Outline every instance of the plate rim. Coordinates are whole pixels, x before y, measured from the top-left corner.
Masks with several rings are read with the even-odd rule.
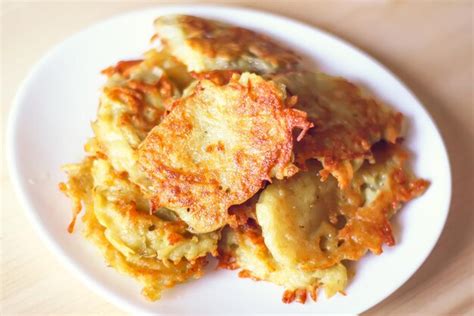
[[[8,174],[16,195],[26,217],[42,241],[60,262],[78,279],[94,292],[117,307],[133,313],[146,314],[150,313],[135,305],[130,301],[124,300],[114,293],[110,291],[100,282],[94,279],[81,265],[66,254],[55,241],[44,225],[40,223],[34,204],[30,200],[19,179],[20,175],[17,164],[14,140],[20,109],[21,101],[26,93],[26,88],[40,68],[57,52],[69,42],[83,34],[103,25],[111,23],[115,20],[121,19],[151,10],[165,9],[177,11],[181,10],[194,9],[217,11],[231,11],[265,16],[303,28],[318,32],[323,35],[339,42],[363,56],[392,77],[416,102],[432,123],[441,143],[446,162],[448,183],[446,185],[447,190],[446,195],[447,205],[439,208],[445,210],[441,225],[434,243],[425,249],[425,255],[420,261],[413,265],[415,268],[404,276],[394,289],[382,297],[374,301],[367,302],[361,310],[353,311],[358,314],[369,309],[382,302],[394,293],[413,276],[428,259],[436,246],[444,230],[452,206],[452,172],[451,163],[444,138],[436,122],[428,110],[409,87],[393,72],[377,59],[355,45],[340,37],[316,26],[285,16],[262,10],[225,4],[160,4],[128,11],[124,13],[114,15],[97,21],[68,36],[50,47],[33,65],[18,86],[7,115],[6,138],[6,158]],[[152,312],[156,315],[161,315],[161,312]]]

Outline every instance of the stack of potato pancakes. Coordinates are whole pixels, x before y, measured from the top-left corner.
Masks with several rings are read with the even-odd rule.
[[[300,57],[267,37],[249,30],[192,16],[173,15],[159,17],[155,22],[156,33],[153,38],[156,48],[145,53],[143,59],[123,61],[102,71],[108,78],[103,88],[96,119],[92,124],[94,135],[85,145],[87,156],[81,163],[63,166],[69,180],[59,186],[74,203],[74,217],[68,231],[72,232],[76,218],[84,205],[83,223],[85,236],[100,249],[108,265],[139,280],[143,285],[143,293],[150,301],[159,299],[164,289],[203,275],[204,267],[212,257],[216,257],[221,268],[240,269],[239,276],[272,282],[285,288],[282,301],[305,303],[308,294],[316,301],[318,288],[323,288],[327,296],[343,293],[348,281],[345,261],[359,259],[368,251],[380,255],[384,244],[390,246],[395,244],[389,220],[404,203],[423,193],[429,183],[413,176],[405,166],[408,155],[398,144],[402,135],[403,116],[382,104],[345,79],[303,69]]]

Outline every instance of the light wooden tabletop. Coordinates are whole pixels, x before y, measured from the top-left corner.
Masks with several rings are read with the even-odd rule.
[[[474,149],[473,88],[473,3],[469,1],[363,1],[259,1],[220,1],[227,3],[262,9],[297,19],[333,33],[363,49],[386,65],[412,89],[432,115],[440,128],[448,148],[453,171],[453,199],[447,225],[434,251],[416,274],[394,294],[367,312],[366,315],[389,314],[474,314],[473,241],[472,231],[474,207],[473,174]],[[2,156],[1,201],[1,290],[0,313],[4,315],[25,314],[110,314],[119,315],[125,313],[93,293],[69,271],[65,269],[38,238],[25,217],[15,196],[6,171],[4,155]],[[7,1],[2,3],[1,19],[2,27],[1,99],[2,103],[2,135],[13,97],[19,84],[31,67],[50,47],[83,28],[105,18],[131,10],[150,6],[156,3],[86,1],[82,2],[62,1],[56,3]]]

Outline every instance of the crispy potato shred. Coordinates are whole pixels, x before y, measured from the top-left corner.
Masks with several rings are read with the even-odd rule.
[[[213,231],[222,227],[227,223],[229,206],[244,203],[262,188],[264,182],[274,177],[280,179],[291,176],[299,170],[291,163],[293,148],[293,129],[298,128],[303,131],[298,135],[300,139],[311,125],[306,119],[306,114],[288,106],[284,88],[253,74],[245,73],[241,75],[235,74],[227,85],[220,86],[209,80],[200,80],[188,94],[177,101],[169,115],[149,133],[139,149],[138,161],[151,179],[155,197],[155,205],[172,209],[186,222],[193,231],[201,233]]]
[[[247,29],[230,25],[220,22],[184,15],[166,15],[155,19],[156,38],[166,47],[170,50],[173,55],[186,65],[189,71],[201,72],[213,70],[235,70],[252,72],[260,74],[287,71],[296,69],[300,63],[301,58],[293,52],[264,35],[256,33]]]
[[[367,159],[373,161],[371,146],[382,140],[394,144],[401,135],[403,117],[401,113],[395,112],[378,102],[372,97],[365,95],[361,89],[352,83],[340,77],[333,77],[323,73],[303,72],[290,72],[290,73],[274,76],[274,80],[283,83],[291,95],[299,96],[296,108],[305,111],[315,127],[309,131],[307,136],[297,146],[295,151],[297,162],[302,166],[308,159],[316,159],[322,163],[323,169],[320,173],[324,180],[331,174],[337,179],[341,188],[347,187],[350,183],[354,174],[363,161]]]
[[[155,22],[157,47],[147,52],[139,59],[122,61],[101,71],[108,78],[102,90],[96,119],[92,124],[94,135],[84,146],[87,155],[82,162],[63,166],[68,179],[58,187],[73,201],[73,218],[67,230],[72,233],[78,216],[84,208],[82,226],[84,234],[101,252],[108,266],[139,281],[143,285],[142,295],[151,300],[158,300],[165,289],[201,277],[209,258],[217,257],[220,269],[240,269],[239,277],[271,282],[284,287],[283,303],[306,303],[308,296],[316,301],[321,288],[328,298],[338,293],[344,295],[349,279],[346,262],[358,260],[369,252],[380,256],[384,247],[397,243],[389,221],[403,205],[423,193],[429,185],[427,181],[417,178],[407,167],[410,156],[402,145],[403,116],[377,100],[364,90],[345,79],[318,72],[303,71],[299,56],[266,36],[235,26],[191,16],[171,15],[159,17]]]

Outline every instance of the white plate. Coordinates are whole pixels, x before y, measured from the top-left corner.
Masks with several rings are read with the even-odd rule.
[[[229,312],[236,314],[266,312],[293,313],[359,313],[378,303],[397,289],[414,273],[427,257],[434,246],[443,228],[449,209],[451,190],[450,168],[445,147],[438,131],[429,115],[412,93],[387,69],[359,50],[331,35],[293,20],[261,12],[226,7],[204,6],[167,6],[135,12],[108,20],[85,30],[65,41],[48,53],[32,70],[18,92],[9,122],[7,145],[11,177],[28,216],[46,243],[73,271],[93,289],[124,309],[136,312],[203,314]],[[338,295],[328,300],[322,294],[317,303],[284,305],[281,301],[282,288],[265,282],[256,282],[238,278],[234,271],[211,270],[201,280],[178,286],[164,293],[162,300],[152,303],[141,297],[138,283],[106,267],[99,253],[78,233],[71,235],[65,231],[71,217],[71,203],[57,190],[57,184],[65,178],[59,167],[64,163],[80,161],[84,155],[82,147],[87,137],[91,135],[90,122],[95,117],[100,87],[103,80],[98,71],[120,60],[137,57],[146,50],[153,31],[152,22],[157,16],[171,13],[184,13],[223,20],[265,33],[285,43],[308,58],[312,64],[327,72],[344,76],[370,89],[375,95],[407,116],[409,123],[406,145],[414,154],[412,165],[417,175],[431,181],[428,191],[421,197],[407,204],[395,219],[397,246],[386,248],[381,256],[368,255],[357,264],[355,276],[347,289],[347,296]]]

